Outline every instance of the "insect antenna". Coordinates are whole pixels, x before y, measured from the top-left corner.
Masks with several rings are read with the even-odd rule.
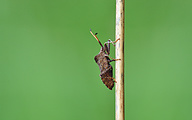
[[[95,38],[99,43],[103,49],[103,46],[99,40],[96,35],[99,33],[97,33],[93,34],[90,28],[90,32]]]

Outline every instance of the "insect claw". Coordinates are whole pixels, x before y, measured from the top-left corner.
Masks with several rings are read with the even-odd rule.
[[[95,33],[96,36],[98,33]]]

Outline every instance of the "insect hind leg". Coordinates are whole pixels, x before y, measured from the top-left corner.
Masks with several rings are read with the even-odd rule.
[[[99,76],[102,78],[109,78],[115,80],[113,82],[117,83],[116,79],[112,77],[103,77]]]

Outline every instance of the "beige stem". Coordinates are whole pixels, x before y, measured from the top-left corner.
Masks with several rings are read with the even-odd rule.
[[[116,39],[120,38],[120,39],[116,44],[116,58],[121,59],[121,60],[116,61],[116,79],[115,92],[116,115],[116,120],[124,120],[124,87],[124,0],[116,0]]]

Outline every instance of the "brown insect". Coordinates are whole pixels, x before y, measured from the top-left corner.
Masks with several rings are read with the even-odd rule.
[[[97,35],[97,33],[93,34],[90,28],[90,33],[94,36],[99,43],[101,47],[101,49],[99,53],[100,54],[98,54],[94,57],[95,61],[98,65],[101,73],[99,76],[100,76],[104,84],[105,84],[111,91],[114,86],[114,82],[116,82],[114,78],[113,77],[113,69],[111,65],[110,66],[110,62],[118,60],[121,60],[119,59],[114,59],[109,56],[110,52],[110,43],[111,43],[115,46],[113,43],[115,43],[119,40],[121,39],[117,39],[116,41],[111,41],[109,38],[108,42],[105,42],[104,45],[104,47],[99,40],[96,35]],[[110,58],[113,60],[108,59]]]

